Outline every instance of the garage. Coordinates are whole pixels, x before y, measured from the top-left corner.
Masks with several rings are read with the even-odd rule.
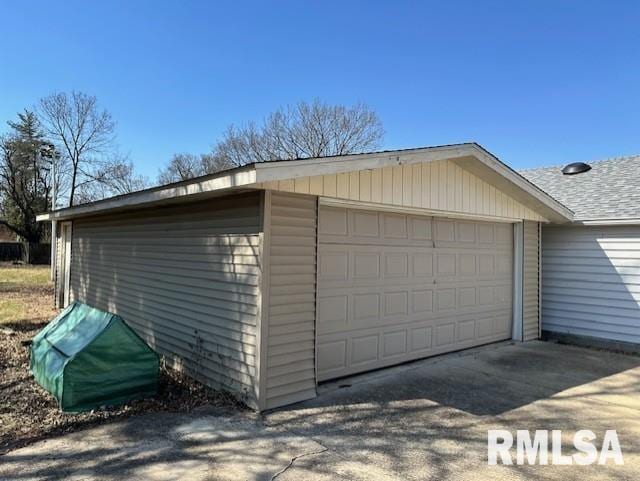
[[[319,213],[318,249],[317,378],[321,381],[421,358],[512,338],[513,225],[508,223],[483,222],[370,210],[321,206]]]
[[[319,382],[503,340],[528,341],[540,336],[540,224],[569,222],[574,214],[475,143],[323,158],[273,161],[254,164],[94,203],[55,211],[39,218],[60,222],[60,248],[56,258],[58,299],[77,300],[120,315],[174,366],[215,388],[227,390],[260,412],[316,397]]]

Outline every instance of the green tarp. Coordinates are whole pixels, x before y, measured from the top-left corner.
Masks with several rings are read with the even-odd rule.
[[[118,405],[133,399],[154,395],[157,391],[159,368],[159,356],[117,315],[100,310],[76,301],[63,311],[34,337],[31,347],[31,370],[37,382],[53,395],[63,411],[77,412],[90,410],[104,406]]]

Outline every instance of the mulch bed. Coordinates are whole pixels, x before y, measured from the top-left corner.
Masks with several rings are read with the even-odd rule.
[[[161,411],[174,412],[188,412],[198,407],[207,406],[235,408],[243,408],[238,402],[228,394],[208,388],[170,369],[162,368],[158,395],[153,398],[131,402],[126,405],[111,409],[77,414],[62,413],[58,408],[55,399],[35,382],[29,371],[29,350],[26,344],[46,323],[22,321],[18,323],[0,325],[0,454],[48,437],[65,433],[89,426],[124,418],[136,414]]]

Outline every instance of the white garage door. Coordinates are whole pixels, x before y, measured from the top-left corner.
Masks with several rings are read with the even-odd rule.
[[[512,302],[512,261],[513,230],[511,224],[477,222],[322,206],[319,215],[317,352],[318,381],[325,380],[442,353],[511,338]]]

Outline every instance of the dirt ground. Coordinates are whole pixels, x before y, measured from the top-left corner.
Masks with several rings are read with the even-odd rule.
[[[53,306],[53,288],[48,279],[48,268],[36,267],[18,267],[10,265],[0,265],[0,454],[53,435],[69,432],[85,427],[127,417],[135,414],[160,411],[177,412],[188,412],[200,406],[218,406],[239,407],[236,401],[227,394],[207,388],[171,370],[163,369],[158,394],[153,398],[133,402],[117,408],[78,414],[65,414],[58,409],[55,399],[35,382],[29,370],[29,353],[28,342],[57,312]]]

